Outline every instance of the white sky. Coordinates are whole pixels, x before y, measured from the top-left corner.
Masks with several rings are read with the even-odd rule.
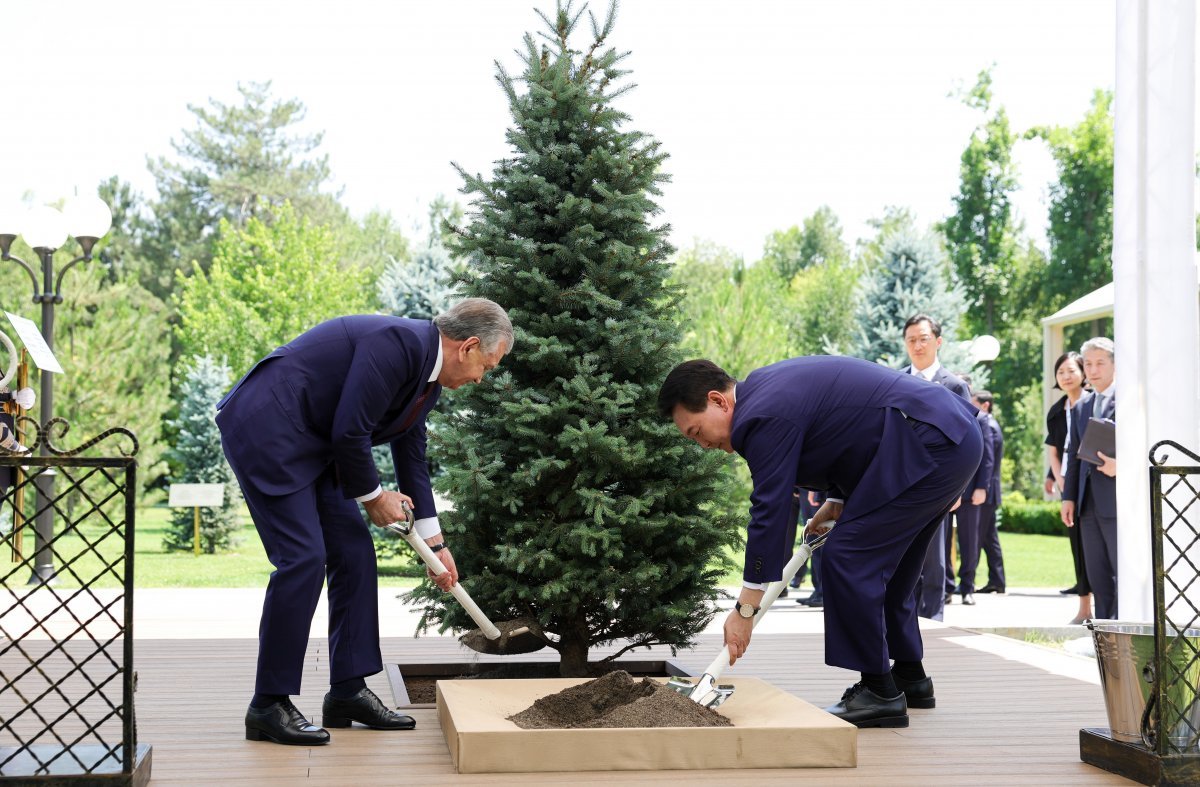
[[[947,94],[973,84],[978,71],[995,63],[993,92],[1019,132],[1033,125],[1068,125],[1081,120],[1094,90],[1114,84],[1114,0],[727,0],[625,0],[610,44],[633,52],[627,63],[639,87],[622,100],[636,127],[663,141],[672,178],[661,204],[677,246],[702,236],[756,259],[768,232],[796,224],[823,203],[837,211],[850,241],[868,232],[864,222],[890,204],[911,206],[925,223],[945,217],[957,188],[959,157],[980,116]],[[195,124],[186,104],[237,100],[237,82],[273,80],[275,97],[297,97],[308,107],[307,130],[323,130],[335,182],[356,215],[376,206],[390,210],[411,230],[438,192],[457,197],[461,183],[450,162],[484,173],[505,154],[506,102],[494,79],[494,58],[516,73],[521,35],[541,25],[532,8],[552,10],[553,0],[366,1],[260,0],[40,0],[0,5],[4,44],[0,72],[5,117],[0,125],[0,200],[31,192],[46,202],[89,188],[114,173],[147,194],[153,187],[145,157],[171,154],[170,141]],[[1044,236],[1046,184],[1053,178],[1053,165],[1041,142],[1021,142],[1017,150],[1023,188],[1017,206],[1036,239]],[[608,6],[592,0],[598,15]]]

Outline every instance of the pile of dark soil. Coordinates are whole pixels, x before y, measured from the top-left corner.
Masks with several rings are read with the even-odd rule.
[[[614,671],[602,677],[536,700],[532,706],[508,718],[523,729],[685,727],[733,726],[729,719],[648,678],[636,681],[626,671]]]

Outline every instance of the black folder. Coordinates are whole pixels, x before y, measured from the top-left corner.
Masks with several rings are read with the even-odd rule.
[[[1086,426],[1077,455],[1082,460],[1095,465],[1103,465],[1103,460],[1098,456],[1098,452],[1103,452],[1107,457],[1116,458],[1115,422],[1108,419],[1101,419],[1093,417]]]

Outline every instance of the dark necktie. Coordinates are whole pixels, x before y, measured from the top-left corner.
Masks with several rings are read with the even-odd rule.
[[[411,409],[408,416],[400,429],[401,432],[407,431],[414,423],[422,411],[425,403],[428,397],[432,392],[436,382],[428,382],[422,393],[418,396]]]

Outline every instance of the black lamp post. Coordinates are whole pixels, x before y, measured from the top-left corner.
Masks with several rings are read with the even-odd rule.
[[[54,307],[63,301],[61,286],[64,273],[78,263],[92,260],[93,247],[111,228],[111,210],[99,197],[78,197],[69,201],[62,212],[47,206],[34,207],[20,221],[21,227],[7,227],[0,225],[0,260],[17,262],[29,274],[33,288],[33,302],[41,305],[41,335],[52,352],[54,345]],[[53,467],[38,476],[36,505],[34,570],[28,584],[39,584],[51,581],[56,574],[50,542],[53,537],[53,508],[55,477]],[[40,416],[43,430],[53,417],[53,373],[41,371]],[[18,231],[39,258],[42,280],[40,284],[33,265],[9,253]],[[63,266],[55,277],[53,253],[65,243],[69,235],[73,235],[80,246],[82,253]],[[41,456],[48,456],[47,440],[41,441]]]

